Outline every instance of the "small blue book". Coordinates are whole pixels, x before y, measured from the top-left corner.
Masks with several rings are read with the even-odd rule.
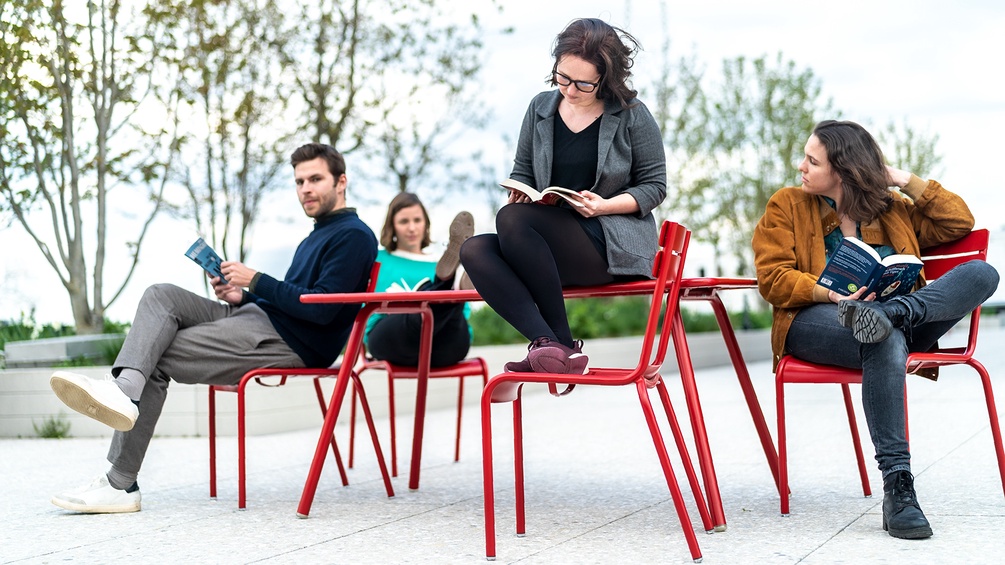
[[[917,256],[901,254],[891,255],[881,259],[878,253],[869,245],[854,237],[845,237],[842,243],[829,260],[819,278],[817,284],[843,295],[850,295],[862,287],[867,287],[864,297],[875,291],[877,301],[885,301],[896,296],[908,293],[913,289],[924,263]]]
[[[219,277],[222,284],[228,284],[222,272],[221,267],[222,260],[212,247],[210,247],[200,236],[189,248],[185,255],[201,266],[210,275]]]

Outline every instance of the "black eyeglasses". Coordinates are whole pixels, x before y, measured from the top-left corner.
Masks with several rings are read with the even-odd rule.
[[[585,93],[592,93],[599,85],[599,83],[593,83],[585,81],[580,81],[574,80],[566,75],[555,70],[553,70],[553,79],[558,85],[567,87],[573,84],[579,91]]]

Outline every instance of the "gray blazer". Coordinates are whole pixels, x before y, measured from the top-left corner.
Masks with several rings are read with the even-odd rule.
[[[636,105],[625,110],[616,102],[607,100],[601,120],[598,148],[597,177],[591,191],[606,198],[625,192],[635,197],[640,209],[637,214],[598,216],[607,244],[608,272],[615,275],[634,275],[651,277],[652,266],[658,247],[658,232],[652,212],[666,197],[666,159],[661,132],[653,116],[641,102],[635,100]],[[553,137],[555,117],[562,94],[557,89],[540,93],[531,101],[522,124],[511,177],[539,189],[550,186],[554,141]]]

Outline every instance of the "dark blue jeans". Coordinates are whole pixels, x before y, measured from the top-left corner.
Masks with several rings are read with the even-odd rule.
[[[803,309],[796,315],[786,339],[786,352],[802,360],[863,370],[862,403],[879,467],[884,476],[899,470],[910,470],[910,456],[905,427],[904,400],[907,356],[909,352],[922,352],[930,350],[948,330],[994,293],[1000,280],[997,271],[987,263],[975,260],[961,264],[917,291],[899,299],[912,311],[904,331],[894,331],[886,341],[865,345],[854,339],[851,328],[842,327],[838,322],[837,305],[832,303],[817,304]]]

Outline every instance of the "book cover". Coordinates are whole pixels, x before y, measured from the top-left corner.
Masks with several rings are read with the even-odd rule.
[[[912,255],[892,255],[881,259],[878,253],[869,245],[854,237],[845,237],[842,243],[829,260],[818,280],[817,284],[846,296],[851,294],[863,287],[867,288],[866,295],[876,292],[876,301],[884,301],[899,295],[908,293],[913,288],[923,266],[922,260]]]
[[[514,179],[507,179],[499,183],[501,186],[508,189],[518,191],[529,197],[532,201],[552,205],[560,198],[577,207],[584,207],[581,201],[582,199],[578,192],[570,189],[555,186],[549,187],[539,191],[521,182]]]
[[[190,246],[185,255],[203,268],[209,274],[219,277],[221,283],[227,284],[227,281],[223,275],[221,268],[222,260],[212,247],[211,247],[200,237]]]

